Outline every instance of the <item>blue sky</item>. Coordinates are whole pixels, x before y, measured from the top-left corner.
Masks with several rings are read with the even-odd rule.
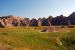
[[[25,17],[32,18],[46,17],[48,17],[49,15],[53,15],[51,16],[55,17],[62,14],[65,16],[67,16],[73,12],[75,11],[75,0],[0,0],[0,16],[13,15]]]

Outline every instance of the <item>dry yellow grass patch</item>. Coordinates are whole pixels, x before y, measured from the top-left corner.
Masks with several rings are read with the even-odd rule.
[[[12,50],[31,50],[28,48],[15,48]]]

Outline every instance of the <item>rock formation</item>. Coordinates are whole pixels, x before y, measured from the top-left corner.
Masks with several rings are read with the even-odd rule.
[[[52,26],[50,20],[48,20],[49,24],[49,26],[48,27],[43,29],[42,32],[57,32],[54,26]]]
[[[52,26],[55,25],[61,26],[62,24],[62,26],[65,25],[63,26],[68,25],[75,25],[75,12],[74,12],[71,14],[67,17],[66,17],[62,15],[54,17],[50,16],[47,18],[43,17],[45,18],[39,18],[38,20],[33,18],[31,20],[28,18],[24,18],[17,16],[10,15],[8,16],[4,16],[0,17],[0,27],[5,26],[3,27],[8,26],[8,27],[11,26],[49,26],[47,29],[55,30],[56,29]]]
[[[54,26],[52,26],[50,21],[48,19],[49,25],[46,31],[47,32],[56,32],[56,30]]]
[[[38,20],[38,26],[42,26],[42,19],[40,17]]]

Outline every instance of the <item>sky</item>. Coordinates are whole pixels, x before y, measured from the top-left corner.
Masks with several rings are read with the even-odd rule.
[[[73,12],[75,12],[75,0],[0,0],[0,16],[4,16],[11,15],[20,16],[30,18],[38,18],[42,17],[40,18],[45,17],[51,16],[55,17],[61,15],[67,16],[71,14]]]

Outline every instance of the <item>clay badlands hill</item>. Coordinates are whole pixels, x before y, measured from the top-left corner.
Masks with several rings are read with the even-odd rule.
[[[14,16],[12,15],[0,17],[0,27],[11,26],[44,26],[57,25],[61,25],[59,26],[64,25],[75,25],[75,12],[74,12],[71,14],[67,17],[66,17],[62,15],[54,17],[50,16],[47,18],[43,17],[45,18],[38,18],[38,20],[33,18],[31,20],[28,18],[23,18],[18,16]]]
[[[9,15],[10,16],[6,16],[0,17],[0,25],[1,27],[10,26],[20,26],[27,23],[26,22],[29,22],[27,20],[29,19],[27,18],[21,18],[23,17]]]

